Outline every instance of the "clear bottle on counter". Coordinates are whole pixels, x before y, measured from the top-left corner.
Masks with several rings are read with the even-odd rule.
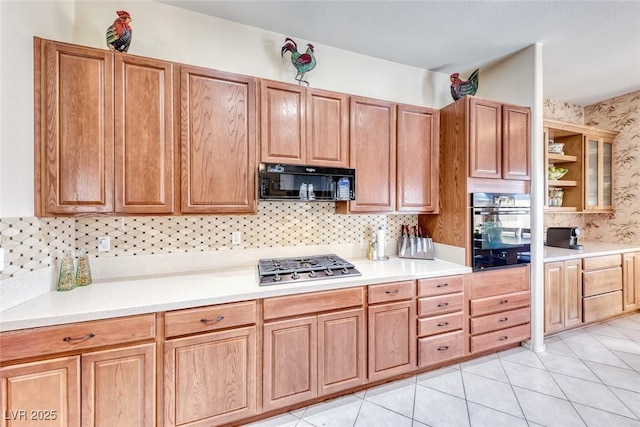
[[[308,198],[308,187],[306,183],[302,183],[300,186],[299,195],[299,199],[302,200],[307,200]]]
[[[75,280],[77,286],[85,286],[91,284],[92,280],[90,268],[88,255],[85,250],[81,250],[78,258],[76,274]]]
[[[61,261],[60,266],[59,274],[57,284],[57,291],[66,291],[74,289],[76,286],[76,279],[74,273],[74,261],[70,251],[65,252]]]

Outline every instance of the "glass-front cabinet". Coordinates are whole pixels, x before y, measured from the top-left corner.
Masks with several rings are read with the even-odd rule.
[[[561,213],[582,212],[605,213],[614,211],[614,156],[613,145],[617,132],[553,120],[545,119],[544,124],[545,168],[546,166],[545,188],[547,195],[545,206],[547,212]]]
[[[609,212],[614,211],[613,180],[613,141],[600,137],[585,135],[585,204],[584,209],[588,211]]]

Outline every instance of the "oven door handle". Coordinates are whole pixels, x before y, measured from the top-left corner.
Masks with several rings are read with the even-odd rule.
[[[478,215],[508,215],[510,214],[515,215],[519,214],[522,215],[522,214],[526,215],[531,213],[531,211],[529,210],[516,210],[500,209],[502,210],[488,211],[475,211],[474,214]]]

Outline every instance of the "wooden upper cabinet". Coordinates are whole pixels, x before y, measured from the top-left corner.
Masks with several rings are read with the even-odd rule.
[[[503,179],[530,180],[530,168],[531,160],[530,156],[531,140],[530,108],[506,104],[502,106],[503,140],[502,159],[503,157],[502,172]]]
[[[173,63],[50,41],[35,38],[36,194],[36,216],[47,216],[66,214],[97,213],[170,213],[175,212],[174,177],[175,158],[174,117],[174,84]]]
[[[125,55],[115,55],[115,64],[115,211],[125,213],[171,213],[175,212],[174,141],[174,76],[172,63]]]
[[[256,213],[256,83],[253,78],[234,74],[213,71],[208,69],[186,66],[182,66],[180,73],[181,111],[181,212],[186,213]]]
[[[427,108],[403,105],[397,105],[397,200],[396,210],[403,212],[426,213],[437,213],[439,205],[439,111]]]
[[[302,86],[265,80],[260,82],[261,98],[261,162],[339,167],[348,167],[348,96],[345,94],[306,88]]]
[[[105,50],[93,49],[48,41],[36,38],[34,47],[35,63],[35,110],[36,140],[35,160],[36,182],[36,216],[54,216],[58,214],[113,212],[113,146],[114,142],[113,99],[113,55]]]
[[[359,97],[350,97],[350,167],[356,169],[356,200],[348,203],[348,210],[353,213],[370,212],[392,212],[395,208],[396,182],[396,104],[389,102]]]
[[[489,178],[521,180],[525,181],[530,179],[530,108],[506,104],[470,97],[468,101],[469,125],[469,176],[477,178]]]
[[[502,178],[502,123],[501,104],[496,102],[489,101],[471,97],[469,101],[469,176],[480,178]]]
[[[261,161],[267,163],[306,164],[306,105],[304,88],[300,86],[265,80],[261,80]]]
[[[348,95],[315,89],[307,89],[306,102],[306,144],[307,164],[332,167],[348,167],[349,145],[349,108]]]

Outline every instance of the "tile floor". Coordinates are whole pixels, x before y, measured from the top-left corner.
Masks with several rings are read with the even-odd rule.
[[[640,426],[640,312],[633,315],[557,335],[546,340],[547,352],[536,354],[522,347],[508,350],[387,384],[294,411],[252,424],[253,427],[311,427],[315,426],[356,427],[383,427],[464,426],[481,427],[574,426],[605,427]]]

